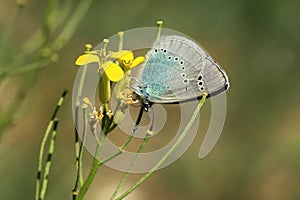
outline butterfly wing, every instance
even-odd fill
[[[205,93],[207,93],[211,96],[216,95],[226,90],[229,86],[227,75],[221,68],[201,47],[191,40],[181,36],[171,35],[173,36],[166,36],[155,42],[152,48],[146,55],[147,60],[139,69],[137,76],[133,78],[132,86],[133,90],[143,97],[146,95],[150,102],[159,103],[172,103],[190,100],[201,96]]]

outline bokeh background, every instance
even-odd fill
[[[34,199],[34,195],[38,150],[46,126],[59,96],[64,88],[72,90],[73,82],[78,68],[74,64],[75,59],[83,52],[85,43],[97,44],[105,38],[115,34],[119,31],[139,27],[155,26],[157,19],[164,19],[164,27],[176,30],[186,34],[198,41],[226,70],[231,82],[231,88],[227,94],[228,106],[226,122],[221,138],[209,156],[200,161],[197,156],[209,115],[202,116],[204,125],[200,128],[197,138],[187,152],[172,165],[157,172],[139,188],[126,198],[144,200],[157,199],[226,200],[239,199],[276,200],[299,199],[300,195],[300,94],[299,90],[300,70],[300,24],[299,19],[300,1],[296,0],[287,1],[283,0],[214,0],[206,1],[202,0],[170,1],[146,0],[140,1],[102,0],[93,2],[68,43],[57,52],[58,61],[36,72],[36,77],[28,90],[22,96],[18,95],[18,88],[27,82],[26,76],[22,75],[1,80],[1,118],[5,118],[5,107],[16,100],[25,104],[15,111],[16,117],[12,125],[1,132],[0,149],[0,200]],[[47,199],[59,200],[70,199],[75,179],[75,166],[73,122],[71,112],[71,95],[69,95],[59,115],[61,120],[47,194]],[[26,5],[15,23],[5,49],[7,61],[12,60],[18,52],[22,44],[41,26],[47,1],[30,0]],[[107,199],[112,193],[122,174],[104,166],[98,174],[87,195],[87,200]],[[9,19],[17,6],[16,1],[0,0],[0,36],[4,35]],[[85,173],[86,175],[92,159],[89,153],[85,152]],[[125,187],[134,183],[141,175],[131,175]]]

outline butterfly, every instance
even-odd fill
[[[143,106],[146,111],[150,108],[153,103],[178,103],[188,101],[195,99],[201,99],[202,95],[206,93],[208,98],[225,92],[229,87],[229,82],[228,77],[225,72],[215,60],[199,45],[187,37],[176,35],[161,36],[160,39],[156,41],[146,55],[146,60],[142,65],[138,67],[136,75],[132,77],[131,88],[142,100]]]

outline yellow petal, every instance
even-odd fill
[[[145,61],[145,57],[141,56],[136,58],[135,58],[130,66],[130,70],[131,69],[137,66],[143,62]]]
[[[105,62],[102,66],[107,76],[111,81],[116,82],[120,80],[124,75],[124,73],[121,67],[111,61],[107,61],[109,62]]]
[[[99,57],[97,55],[89,54],[85,54],[80,56],[76,59],[75,64],[78,65],[84,65],[94,62],[99,62]]]
[[[120,50],[122,51],[114,52],[110,52],[112,58],[124,60],[133,60],[134,58],[133,53],[132,51],[124,50]]]

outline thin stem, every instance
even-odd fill
[[[5,71],[0,72],[0,83],[5,77],[10,76],[15,76],[24,74],[34,70],[40,69],[44,67],[52,62],[51,58],[45,58],[37,60],[32,63],[24,65],[21,67],[19,66],[4,70]]]
[[[43,18],[42,29],[42,46],[47,46],[51,35],[54,30],[56,21],[56,17],[58,6],[58,0],[48,0],[44,20]]]
[[[135,183],[134,185],[116,199],[119,200],[120,200],[124,198],[137,188],[139,186],[153,174],[159,167],[169,156],[181,142],[184,138],[190,129],[202,107],[205,101],[207,94],[204,94],[202,98],[199,102],[198,105],[191,118],[184,130],[183,132],[178,139],[171,147],[168,151],[159,161],[156,165],[154,165],[152,169]]]
[[[86,137],[88,123],[88,119],[87,106],[85,105],[81,108],[83,108],[84,124],[83,130],[83,134],[81,143],[78,156],[78,175],[80,187],[83,185],[84,180],[83,180],[82,163],[83,150],[84,148]]]
[[[115,124],[113,123],[111,127],[108,129],[107,133],[109,133],[115,129],[118,125],[119,124]]]
[[[83,186],[83,180],[80,164],[79,164],[81,161],[80,155],[81,147],[79,147],[79,139],[76,125],[75,128],[75,149],[77,157],[76,160],[77,175],[74,188],[72,192],[72,199],[74,200],[77,198],[78,192],[78,181],[80,182],[80,186]],[[78,115],[80,104],[82,102],[80,102],[82,94],[84,82],[86,77],[87,70],[87,66],[83,66],[82,73],[80,77],[78,88],[78,91],[76,100],[75,115],[75,124],[78,124]],[[87,114],[84,113],[84,133],[86,130],[86,126],[88,122],[87,118]],[[82,141],[81,146],[84,144],[83,138]],[[86,112],[86,109],[84,109],[84,112]],[[87,46],[86,44],[86,48],[88,48]]]
[[[127,140],[123,145],[121,148],[124,149],[128,146],[133,137],[135,133],[138,128],[142,118],[144,110],[143,111],[143,107],[141,107],[138,115],[138,118],[137,118],[135,126],[131,132],[131,134],[129,138]]]
[[[26,108],[27,102],[31,102],[30,100],[28,101],[18,101],[18,99],[24,99],[28,93],[28,89],[32,88],[34,74],[29,74],[24,78],[26,78],[20,86],[17,93],[16,94],[13,99],[15,99],[7,106],[6,107],[6,111],[1,111],[3,112],[1,116],[0,117],[0,139],[5,130],[6,129],[14,123],[15,123],[15,121],[22,116]],[[19,109],[22,108],[24,109]]]
[[[52,161],[52,156],[54,152],[55,146],[55,142],[57,131],[57,126],[59,121],[56,119],[55,121],[54,119],[52,134],[51,140],[48,152],[48,154],[46,162],[44,169],[43,183],[42,186],[39,200],[43,200],[45,197],[45,196],[47,189],[48,183],[48,179],[51,167]]]
[[[91,169],[87,178],[79,192],[77,199],[78,200],[82,200],[84,197],[91,184],[95,177],[99,168],[103,163],[102,164],[100,160],[98,160],[98,157],[100,157],[103,143],[105,138],[105,134],[103,131],[101,134],[100,145],[97,144],[96,152]]]
[[[133,130],[131,135],[122,147],[114,154],[103,161],[97,159],[98,157],[100,158],[102,144],[103,144],[105,137],[107,133],[105,129],[103,129],[103,131],[101,134],[100,145],[97,145],[96,154],[96,155],[93,161],[92,167],[89,174],[80,191],[79,192],[77,199],[78,200],[82,200],[84,197],[91,184],[94,179],[97,172],[100,166],[101,166],[106,162],[112,159],[123,152],[124,150],[129,144],[134,134],[137,129],[142,117],[143,112],[143,108],[141,108],[137,119],[136,124]],[[105,110],[107,108],[104,108],[104,112]],[[104,117],[103,120],[105,117],[104,115]]]
[[[157,21],[158,30],[156,40],[159,40],[161,33],[163,22],[164,21]]]
[[[41,179],[42,167],[43,155],[46,142],[49,136],[51,130],[54,123],[54,122],[55,121],[51,120],[48,125],[42,141],[40,149],[38,165],[38,169],[36,181],[36,185],[35,200],[39,200],[40,186]]]
[[[32,54],[38,50],[39,49],[40,49],[43,43],[43,37],[42,33],[43,33],[42,28],[44,27],[40,27],[30,38],[26,40],[26,42],[22,45],[21,50],[22,50],[22,54],[17,57],[16,56],[16,60],[22,60],[27,56]],[[62,25],[63,27],[63,23],[67,21],[69,21],[68,20],[70,16],[70,11],[73,10],[73,5],[72,7],[73,0],[67,0],[63,2],[60,2],[60,6],[59,8],[54,26],[54,29]]]
[[[69,17],[68,25],[67,23],[62,31],[53,43],[52,48],[55,52],[56,51],[62,48],[69,40],[75,31],[81,21],[82,17],[83,18],[87,11],[93,1],[94,0],[81,0],[73,13],[73,15]]]
[[[103,160],[101,164],[102,164],[109,161],[110,160],[116,157],[125,151],[125,150],[130,143],[130,142],[132,139],[136,131],[137,130],[142,118],[143,112],[143,108],[142,106],[139,112],[138,117],[135,124],[135,127],[132,129],[131,134],[127,139],[125,142],[115,153]]]
[[[107,123],[109,120],[107,114],[107,113],[109,109],[108,103],[106,101],[103,106],[103,115],[104,115],[102,119],[101,128],[103,131],[104,131],[107,125]],[[97,141],[97,138],[96,139]]]
[[[78,115],[80,104],[80,99],[82,95],[83,87],[87,71],[87,67],[83,67],[82,69],[82,73],[79,81],[77,98],[76,98],[75,117],[75,124],[78,124]],[[76,125],[75,127],[75,151],[77,156],[76,160],[76,164],[77,170],[79,170],[80,154],[80,150],[83,144],[84,144],[83,139],[82,140],[81,146],[79,148],[79,139]],[[86,126],[88,122],[86,114],[86,108],[83,108],[84,122],[84,131],[83,135],[85,135],[86,130]],[[79,180],[81,186],[83,183],[83,178],[78,173],[77,176],[79,176]],[[75,194],[77,192],[74,186],[73,194]],[[77,182],[78,181],[76,178],[76,182]],[[75,182],[75,187],[76,185],[76,183]]]
[[[83,147],[84,147],[86,137],[87,127],[88,120],[87,117],[87,106],[83,106],[83,110],[84,122],[83,132],[82,141],[79,149],[78,150],[77,159],[76,157],[77,175],[75,185],[73,191],[73,200],[76,200],[77,192],[79,186],[81,187],[83,184],[82,164]],[[76,131],[76,133],[78,139],[78,134]]]
[[[78,176],[79,160],[80,159],[79,156],[80,145],[78,133],[76,127],[74,127],[75,141],[75,150],[76,160],[75,162],[77,173],[75,185],[76,185]],[[73,193],[75,192],[73,188]]]
[[[10,39],[11,33],[16,22],[19,17],[21,12],[24,7],[24,4],[19,4],[13,14],[11,18],[8,23],[6,30],[5,30],[2,38],[0,39],[2,40],[0,45],[0,68],[2,68],[2,67],[5,62],[5,52],[6,52],[5,48],[9,39]]]
[[[38,164],[38,169],[37,173],[36,184],[35,199],[38,200],[39,200],[40,188],[41,178],[42,168],[43,156],[46,142],[52,128],[54,124],[54,121],[59,110],[62,105],[64,100],[67,93],[67,92],[65,89],[61,96],[54,111],[46,129],[44,136],[41,143],[39,155]]]
[[[92,182],[98,170],[101,165],[101,162],[95,158],[94,158],[91,170],[88,176],[81,189],[80,190],[80,191],[78,195],[77,200],[82,200],[84,197]]]
[[[116,197],[123,185],[132,169],[133,169],[139,157],[140,153],[141,153],[148,142],[151,136],[151,135],[147,133],[147,134],[140,146],[131,164],[127,170],[123,175],[118,185],[110,199],[112,200]]]
[[[101,146],[101,139],[99,139],[99,136],[98,138],[97,133],[93,133],[98,146]]]
[[[123,48],[123,40],[124,32],[119,32],[118,35],[119,33],[119,37],[120,41],[119,39],[119,44],[118,51],[121,51]]]

